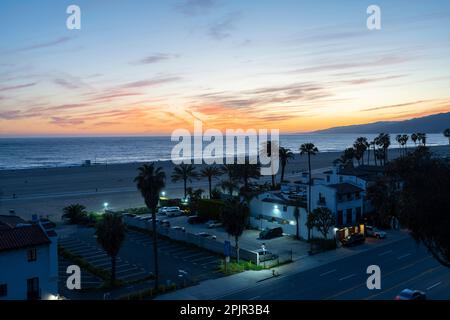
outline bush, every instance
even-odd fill
[[[325,251],[334,250],[337,248],[336,241],[335,239],[327,239],[319,238],[315,238],[310,240],[312,247],[312,251],[315,252],[320,252]]]
[[[200,199],[198,203],[198,216],[213,220],[220,220],[221,215],[224,207],[225,205],[223,201],[222,200],[214,199]]]

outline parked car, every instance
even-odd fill
[[[215,240],[216,240],[216,236],[205,232],[199,232],[201,233],[197,233],[196,236],[197,236],[210,239]]]
[[[426,300],[426,294],[423,292],[418,290],[404,289],[395,297],[395,300]]]
[[[167,215],[167,212],[170,211],[180,211],[180,208],[178,206],[174,206],[172,207],[162,207],[158,209],[158,214],[165,215]]]
[[[206,222],[207,220],[206,218],[195,215],[190,217],[189,217],[187,221],[190,224],[198,224]]]
[[[135,218],[136,216],[136,214],[126,213],[123,214],[124,217]]]
[[[365,242],[365,238],[363,234],[357,233],[355,233],[344,238],[341,242],[343,246],[347,246],[348,247],[364,243]]]
[[[185,213],[177,207],[173,207],[175,208],[170,208],[165,211],[165,213],[167,216],[168,217],[174,217],[181,216]]]
[[[283,235],[283,230],[281,227],[277,227],[275,228],[271,228],[273,229],[268,228],[260,232],[259,237],[261,239],[271,239],[277,237],[279,237]]]
[[[186,231],[184,227],[178,226],[174,226],[170,228],[173,230],[175,230],[184,232]]]
[[[212,228],[221,227],[222,225],[222,223],[220,221],[216,220],[211,220],[206,223],[206,226],[207,224],[208,228]]]
[[[277,259],[278,257],[278,255],[274,254],[269,251],[261,249],[255,250],[259,255],[259,261],[262,262]]]
[[[378,230],[378,229],[372,226],[367,226],[365,227],[366,233],[366,235],[370,237],[374,237],[380,239],[382,239],[386,237],[386,232]]]

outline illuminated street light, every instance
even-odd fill
[[[109,204],[107,203],[109,202],[106,202],[103,204],[104,208],[105,213],[106,212]]]

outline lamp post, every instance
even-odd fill
[[[103,204],[105,214],[107,210],[108,208],[108,204],[109,206],[108,202],[106,202]]]

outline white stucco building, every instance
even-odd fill
[[[19,217],[13,216],[0,216],[0,300],[22,300],[53,299],[57,297],[58,293],[58,267],[57,244],[57,236],[53,229],[48,230],[38,221],[32,223],[28,223]]]

